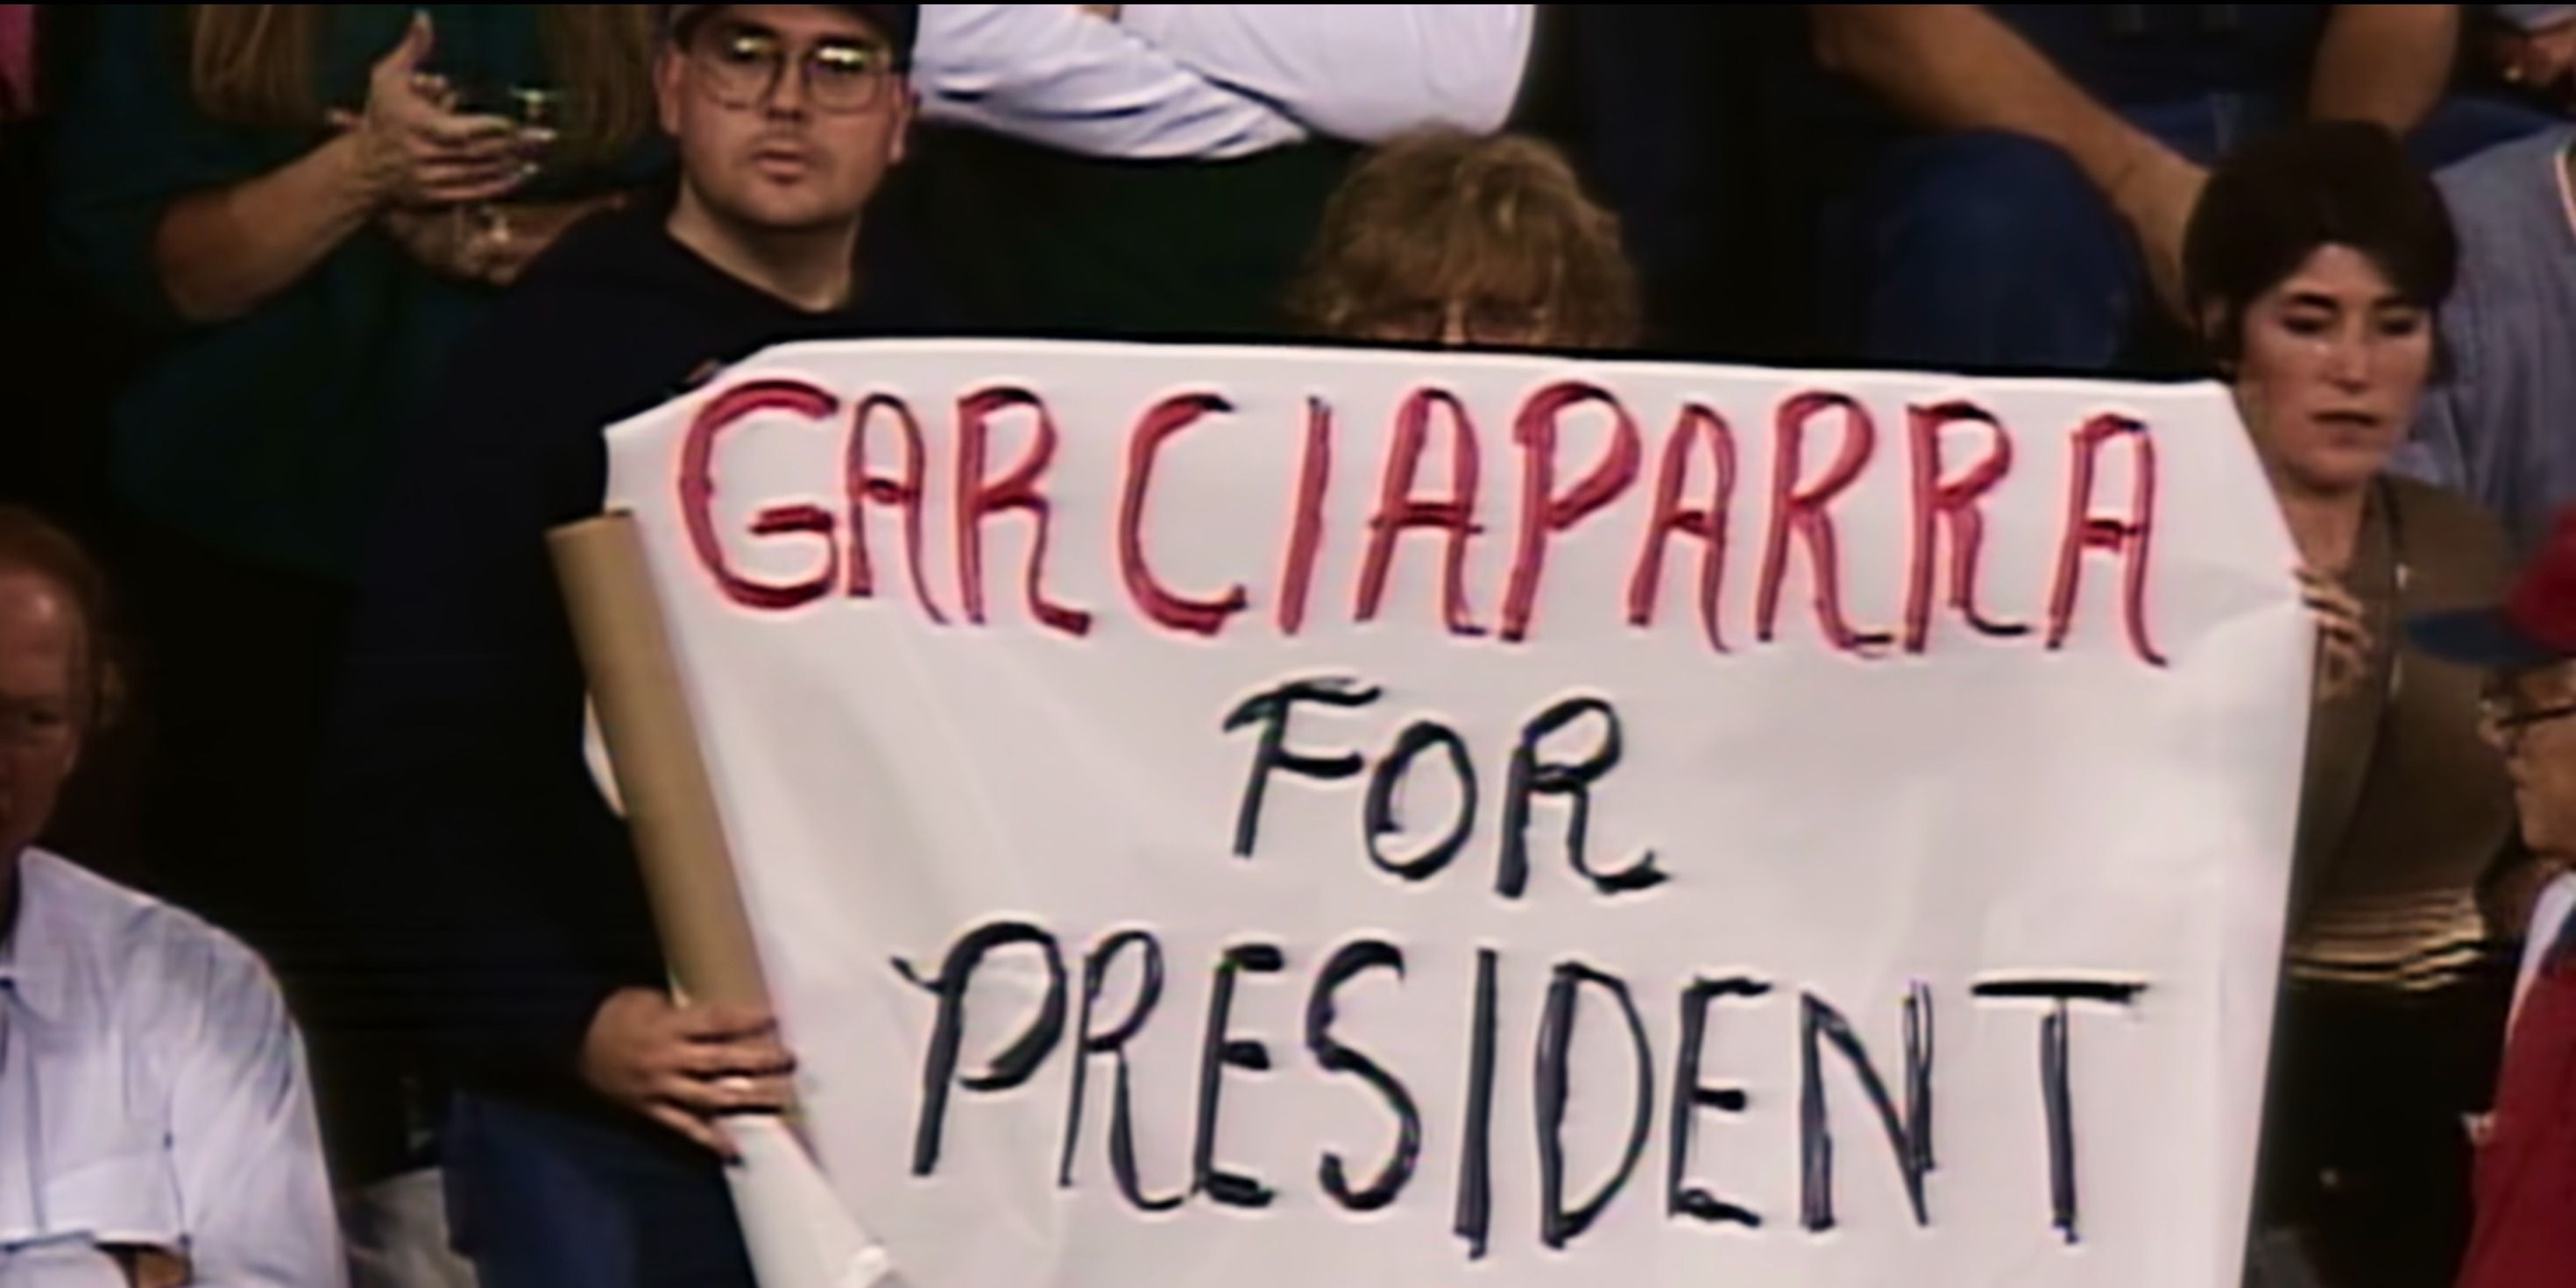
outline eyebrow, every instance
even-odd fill
[[[891,51],[891,44],[879,36],[865,32],[828,32],[814,36],[809,43],[813,47],[839,46]],[[731,37],[757,37],[783,44],[791,43],[788,35],[768,25],[747,19],[726,18],[719,33]]]

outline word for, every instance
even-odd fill
[[[1337,677],[1291,681],[1246,700],[1225,719],[1227,732],[1256,726],[1261,730],[1232,840],[1234,856],[1250,860],[1257,849],[1261,816],[1272,775],[1283,772],[1323,782],[1368,776],[1363,812],[1363,848],[1373,867],[1408,884],[1430,881],[1449,867],[1472,837],[1479,813],[1480,786],[1472,754],[1464,738],[1439,721],[1424,719],[1408,724],[1373,768],[1359,752],[1318,754],[1290,748],[1290,719],[1300,704],[1353,710],[1376,703],[1382,690]],[[1559,701],[1526,723],[1510,758],[1494,892],[1518,900],[1527,892],[1534,807],[1543,798],[1563,798],[1568,805],[1564,847],[1571,867],[1605,897],[1644,892],[1668,880],[1650,851],[1617,871],[1598,871],[1589,857],[1592,790],[1622,759],[1621,718],[1608,700],[1585,696]],[[1386,843],[1402,829],[1393,807],[1400,790],[1425,756],[1439,751],[1457,787],[1457,810],[1445,833],[1411,856],[1390,855]],[[1550,759],[1543,746],[1553,736],[1589,717],[1601,723],[1602,735],[1589,753],[1574,759]]]
[[[1625,506],[1638,537],[1626,594],[1627,625],[1652,629],[1677,547],[1698,547],[1693,595],[1700,627],[1713,651],[1728,651],[1721,601],[1738,491],[1737,429],[1714,407],[1685,404],[1650,459],[1645,430],[1610,389],[1568,380],[1532,392],[1512,415],[1509,441],[1518,458],[1517,510],[1507,530],[1513,556],[1491,619],[1475,611],[1467,582],[1470,548],[1487,534],[1495,504],[1484,482],[1489,446],[1459,395],[1435,386],[1414,391],[1395,408],[1348,613],[1355,624],[1379,620],[1400,546],[1410,537],[1439,543],[1441,622],[1451,634],[1520,643],[1533,635],[1552,542]],[[2000,620],[1980,605],[1983,503],[2012,476],[2014,438],[1994,415],[1967,401],[1907,407],[1903,435],[1911,504],[1902,623],[1882,630],[1855,625],[1845,605],[1835,506],[1885,453],[1877,420],[1858,399],[1817,390],[1784,398],[1770,416],[1772,467],[1751,602],[1755,637],[1774,642],[1793,563],[1804,555],[1818,628],[1831,648],[1860,655],[1927,651],[1938,604],[1983,637],[2036,636],[2056,650],[2073,634],[2089,557],[2119,562],[2121,627],[2136,658],[2162,667],[2146,616],[2157,500],[2156,444],[2147,424],[2106,411],[2073,428],[2060,537],[2040,624]],[[907,401],[882,391],[851,401],[808,382],[770,377],[738,384],[705,402],[686,433],[676,483],[695,561],[725,598],[749,610],[786,611],[834,598],[871,600],[881,583],[867,516],[881,510],[899,523],[911,595],[928,622],[947,625],[951,614],[923,569],[933,445]],[[1056,526],[1049,478],[1064,440],[1046,400],[1029,388],[995,384],[955,399],[947,451],[953,604],[968,624],[988,623],[985,538],[994,522],[1015,517],[1034,526],[1021,579],[1027,612],[1040,627],[1075,638],[1091,632],[1095,614],[1048,591],[1047,561]],[[1248,580],[1200,594],[1174,587],[1155,571],[1151,525],[1158,461],[1194,432],[1236,411],[1223,393],[1197,390],[1163,398],[1141,412],[1127,433],[1111,545],[1131,609],[1154,629],[1190,636],[1219,637],[1253,612]],[[781,501],[753,511],[751,536],[797,539],[813,551],[810,573],[786,579],[757,576],[731,561],[716,515],[718,449],[736,427],[761,414],[835,424],[844,435],[837,506]],[[1305,405],[1301,453],[1268,601],[1270,627],[1286,638],[1301,634],[1313,609],[1339,430],[1333,405],[1315,398]],[[1612,429],[1600,457],[1579,468],[1562,459],[1560,422],[1575,412],[1606,413]],[[2129,453],[2131,485],[2124,510],[2105,514],[2094,492],[2102,458],[2116,447]],[[1984,429],[1987,449],[1971,462],[1951,460],[1947,432],[1964,425]],[[995,428],[1006,418],[1028,424],[1016,460],[995,464]],[[1421,477],[1435,437],[1446,446],[1446,480]]]
[[[996,1096],[1026,1088],[1055,1057],[1071,1062],[1056,1184],[1073,1189],[1091,1067],[1105,1059],[1111,1070],[1107,1163],[1119,1193],[1137,1212],[1169,1213],[1195,1198],[1233,1209],[1265,1209],[1278,1198],[1270,1180],[1222,1165],[1227,1079],[1279,1070],[1270,1043],[1233,1025],[1237,991],[1288,971],[1291,959],[1280,944],[1248,940],[1225,947],[1216,958],[1200,1042],[1186,1190],[1151,1194],[1141,1177],[1129,1046],[1155,1021],[1165,990],[1166,953],[1153,931],[1123,928],[1095,940],[1079,961],[1079,991],[1060,936],[1040,924],[1014,919],[979,925],[955,940],[934,973],[897,960],[899,974],[937,1000],[921,1067],[911,1175],[937,1176],[945,1128],[960,1096]],[[1758,1228],[1764,1218],[1744,1202],[1719,1196],[1692,1178],[1701,1120],[1751,1112],[1742,1087],[1709,1082],[1701,1051],[1718,1007],[1760,1005],[1774,985],[1751,977],[1693,978],[1678,987],[1679,1048],[1658,1058],[1628,980],[1577,960],[1557,960],[1549,967],[1534,1052],[1533,1104],[1509,1120],[1533,1124],[1540,1177],[1535,1233],[1546,1248],[1568,1250],[1633,1184],[1661,1112],[1669,1157],[1660,1196],[1669,1221]],[[1845,1066],[1866,1096],[1919,1226],[1933,1223],[1927,1189],[1934,1170],[1934,994],[1918,984],[1903,1003],[1904,1036],[1897,1090],[1839,1010],[1811,992],[1797,999],[1801,1060],[1799,1226],[1812,1233],[1835,1228],[1836,1145],[1825,1090],[1829,1054]],[[1326,1149],[1316,1160],[1315,1185],[1344,1212],[1371,1213],[1394,1204],[1414,1181],[1427,1146],[1425,1114],[1412,1087],[1434,1071],[1395,1069],[1336,1034],[1337,998],[1368,976],[1404,981],[1408,953],[1386,939],[1360,938],[1322,954],[1306,987],[1302,1038],[1305,1055],[1319,1075],[1352,1078],[1376,1094],[1395,1129],[1392,1150],[1368,1167]],[[2050,1220],[2071,1244],[2079,1232],[2071,1003],[2131,1004],[2143,986],[2037,976],[1994,978],[1970,990],[1980,1002],[2041,1004],[2039,1077],[2045,1118]],[[1493,1236],[1500,950],[1479,947],[1470,999],[1451,1226],[1471,1261],[1486,1256]],[[1580,1195],[1566,1170],[1566,1109],[1577,1093],[1570,1052],[1578,1016],[1588,1007],[1606,1007],[1626,1032],[1633,1069],[1630,1122],[1617,1168]],[[965,1034],[998,1030],[969,1020],[976,974],[999,960],[1008,978],[1026,977],[1014,954],[1042,960],[1047,989],[1007,1043],[978,1068],[967,1067]],[[1139,985],[1123,1015],[1103,1015],[1103,982],[1130,956]]]

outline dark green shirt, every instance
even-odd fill
[[[199,112],[187,88],[184,6],[116,5],[99,13],[95,52],[63,110],[50,210],[56,242],[76,272],[129,314],[168,333],[168,349],[117,402],[114,465],[118,490],[143,516],[242,558],[339,581],[349,577],[381,490],[389,440],[428,393],[445,350],[482,314],[494,291],[433,276],[372,227],[354,234],[305,277],[243,316],[204,327],[185,326],[171,309],[153,262],[152,241],[162,214],[182,195],[252,179],[301,157],[326,139],[322,129],[263,129],[221,124]],[[540,40],[539,5],[428,5],[437,38],[428,66],[460,86],[493,89],[554,84]],[[314,86],[323,104],[361,108],[370,67],[399,41],[415,6],[331,5],[317,49]],[[645,181],[667,169],[667,148],[659,139],[640,144],[610,168],[549,176],[521,194],[536,199],[576,196]]]

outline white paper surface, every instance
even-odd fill
[[[1368,1284],[2232,1286],[2241,1248],[2303,736],[2310,629],[2295,599],[2290,544],[2218,390],[1442,355],[979,342],[869,342],[780,348],[612,434],[612,501],[643,523],[830,1188],[912,1288]],[[1647,1125],[1633,1169],[1591,1225],[1549,1247],[1542,1181],[1542,1030],[1554,970],[1571,963],[1623,981],[1646,1042]],[[1357,620],[1400,407],[1432,390],[1466,412],[1476,445],[1473,527],[1458,564],[1463,636],[1444,623],[1446,533],[1409,528],[1394,542],[1375,619]],[[1616,710],[1622,755],[1591,787],[1585,828],[1592,871],[1615,874],[1651,849],[1661,885],[1607,894],[1568,861],[1569,796],[1528,805],[1526,888],[1498,893],[1515,749],[1533,716],[1575,697]],[[1454,731],[1477,785],[1467,838],[1436,876],[1411,881],[1371,862],[1364,825],[1372,777],[1416,721]],[[1609,990],[1583,986],[1564,1052],[1563,1206],[1577,1207],[1617,1173],[1639,1107],[1629,1028]],[[1080,1054],[1086,957],[1120,931],[1147,932],[1162,952],[1161,998],[1125,1049],[1137,1188],[1177,1208],[1145,1212],[1121,1194],[1111,1127],[1119,1058]],[[1935,510],[1922,651],[1904,648],[1921,501],[1987,460],[1994,431],[1955,423],[1922,481],[1911,409],[1968,401],[2004,428],[2012,460],[1978,502],[1974,600],[1989,633],[1955,608],[1954,517]],[[1346,944],[1398,947],[1405,968],[1356,973],[1331,998],[1328,1034],[1399,1081],[1420,1118],[1417,1164],[1390,1204],[1359,1213],[1327,1195],[1325,1155],[1363,1189],[1394,1152],[1398,1115],[1364,1077],[1328,1070],[1307,1041],[1318,971]],[[1061,1032],[1033,1039],[1053,978],[1034,948],[996,952],[968,977],[934,1162],[918,1167],[940,999],[919,986],[975,928],[1008,921],[1050,935],[1063,965]],[[1808,998],[1846,1017],[1900,1123],[1930,1123],[1923,1223],[1854,1063],[1828,1040],[1813,1059],[1832,1156],[1830,1229],[1802,1199],[1817,1141],[1803,1116]],[[1293,707],[1284,745],[1308,756],[1359,755],[1354,778],[1269,774],[1250,858],[1233,853],[1262,728],[1224,729],[1228,713],[1286,681],[1335,677],[1380,694],[1365,708]],[[1091,615],[1081,635],[1040,620],[1026,588],[1037,525],[1025,507],[961,525],[964,410],[987,410],[986,483],[1026,465],[1037,413],[998,389],[1042,400],[1057,441],[1031,483],[1048,505],[1043,600]],[[1668,451],[1686,404],[1718,413],[1733,439],[1714,647],[1697,606],[1707,542],[1669,538],[1658,583],[1637,586],[1668,463],[1681,505],[1705,508],[1719,483],[1705,436]],[[1700,1083],[1744,1095],[1743,1109],[1688,1104],[1686,1187],[1751,1214],[1758,1226],[1675,1213],[1671,1186],[1685,991],[1697,979],[1758,983],[1707,1008]],[[1976,988],[2040,978],[2143,990],[2068,1009],[2070,1168],[2054,1180],[2042,1075],[2044,1002],[1977,997]],[[1478,952],[1497,961],[1484,1250],[1461,1235]],[[1389,865],[1419,857],[1461,811],[1449,754],[1435,743],[1390,790]],[[1843,466],[1852,479],[1826,506],[1842,617],[1893,646],[1837,647],[1819,614],[1819,526],[1773,523]],[[1245,944],[1276,948],[1282,970],[1235,973],[1226,1040],[1260,1044],[1266,1072],[1206,1059],[1219,956]],[[1282,626],[1310,440],[1329,441],[1302,623]],[[1555,502],[1521,640],[1501,638],[1532,491]],[[1149,618],[1141,587],[1206,601],[1239,584],[1248,604],[1211,637]],[[1413,498],[1458,503],[1452,419],[1434,398]],[[1136,426],[1159,402],[1195,394],[1228,409],[1176,425],[1135,486]],[[1140,948],[1107,970],[1088,1027],[1106,1033],[1137,1003]],[[1600,391],[1557,415],[1552,469],[1526,404],[1568,380]],[[1538,742],[1536,758],[1572,765],[1600,748],[1597,714]],[[963,1086],[1023,1037],[1043,1056],[1006,1090]],[[917,547],[906,541],[907,454],[897,399],[921,436]],[[1928,1077],[1908,1079],[1905,1005],[1929,1002]],[[971,622],[960,570],[979,533],[984,621]],[[1624,476],[1607,397],[1634,422],[1635,471]],[[1772,638],[1757,629],[1772,546],[1781,549]],[[854,596],[853,510],[865,535],[868,596]],[[1269,1196],[1245,1207],[1199,1158]],[[2077,1239],[2056,1225],[2071,1180]],[[2080,434],[2105,414],[2139,432]],[[1789,436],[1782,411],[1825,407]],[[855,508],[853,475],[882,480]]]

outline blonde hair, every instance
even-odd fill
[[[311,79],[322,25],[336,6],[285,4],[202,4],[189,6],[187,37],[190,91],[199,108],[214,119],[234,124],[291,128],[311,127],[323,116]],[[651,75],[658,6],[644,5],[538,5],[541,36],[550,66],[568,94],[562,128],[566,154],[580,161],[603,162],[646,133],[653,119]]]
[[[1520,135],[1479,136],[1436,130],[1394,140],[1354,168],[1326,205],[1317,239],[1287,299],[1291,319],[1312,333],[1349,337],[1361,331],[1371,311],[1396,301],[1475,291],[1547,307],[1550,343],[1573,348],[1620,348],[1636,344],[1641,326],[1637,275],[1623,252],[1616,217],[1589,199],[1565,156],[1544,141]]]

